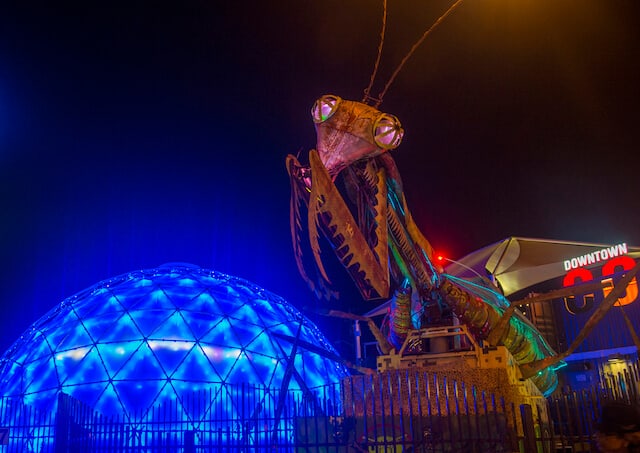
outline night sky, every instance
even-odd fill
[[[355,0],[247,2],[242,1],[4,2],[0,8],[0,291],[0,352],[7,348],[30,325],[60,301],[104,279],[169,262],[187,262],[247,279],[302,307],[319,307],[297,273],[289,233],[289,183],[284,164],[286,154],[306,153],[316,145],[309,109],[317,97],[329,93],[360,101],[373,68],[380,31],[383,0]],[[435,247],[454,259],[509,236],[640,245],[639,163],[640,135],[640,6],[638,0],[467,0],[417,49],[386,95],[380,109],[398,116],[405,129],[405,140],[393,153],[403,177],[407,199],[417,223]],[[385,47],[374,92],[378,93],[409,48],[452,2],[437,0],[416,2],[389,0]],[[352,309],[357,303],[345,299],[342,309]]]

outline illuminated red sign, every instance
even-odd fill
[[[636,264],[634,259],[628,256],[616,256],[605,262],[601,269],[601,276],[598,277],[603,284],[602,298],[606,297],[611,291],[614,285],[613,276],[633,268]],[[572,286],[578,283],[584,283],[595,280],[592,270],[580,266],[574,267],[572,263],[583,263],[591,254],[565,261],[565,268],[570,264],[568,271],[563,280],[563,287],[567,287]],[[595,302],[595,294],[590,294],[564,298],[566,308],[570,313],[574,314],[590,310]],[[637,300],[638,296],[638,285],[635,276],[627,287],[625,295],[618,299],[614,306],[620,306],[627,305]],[[622,244],[605,249],[607,253],[612,254],[614,249],[619,252],[623,245],[626,252],[626,244]],[[601,258],[604,254],[600,250],[597,256]]]

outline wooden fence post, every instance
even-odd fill
[[[535,430],[531,404],[520,404],[520,411],[522,420],[523,432],[524,435],[523,439],[523,443],[524,453],[536,453],[537,451]]]

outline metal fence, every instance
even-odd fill
[[[519,405],[458,381],[425,372],[406,371],[354,377],[339,383],[305,391],[292,390],[281,393],[277,390],[247,385],[225,385],[224,396],[211,394],[216,389],[194,393],[176,401],[170,401],[141,412],[114,416],[105,416],[70,396],[60,392],[55,412],[43,413],[12,398],[0,398],[0,452],[60,453],[111,452],[185,453],[216,452],[425,452],[542,452],[597,451],[593,442],[594,426],[604,402],[616,400],[638,402],[638,375],[636,366],[630,372],[605,379],[595,387],[586,390],[565,392],[544,400],[542,405]]]

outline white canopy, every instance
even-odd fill
[[[604,244],[549,240],[518,237],[510,237],[471,253],[445,267],[445,272],[455,276],[473,279],[477,279],[478,275],[492,277],[499,282],[505,297],[538,284],[562,276],[567,273],[571,265],[579,260],[590,264],[579,265],[588,269],[600,266],[612,257],[625,254],[635,259],[640,258],[640,247],[632,247],[625,244]]]

